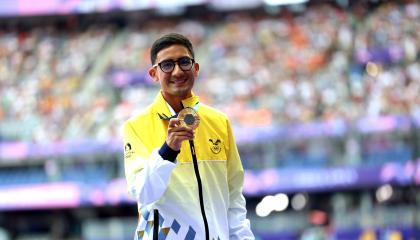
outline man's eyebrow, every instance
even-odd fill
[[[186,57],[191,58],[193,58],[188,55],[183,55],[185,56],[181,56],[175,59],[174,58],[170,58],[164,59],[158,62],[168,61],[168,60],[172,61],[176,61],[180,59]]]

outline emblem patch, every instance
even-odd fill
[[[211,151],[215,154],[216,154],[220,153],[221,149],[221,141],[220,139],[212,140],[214,139],[209,139],[209,141],[213,144],[210,147]]]

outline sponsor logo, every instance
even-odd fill
[[[128,142],[125,146],[125,151],[129,151],[133,148],[131,148],[131,144],[129,143]]]
[[[124,157],[127,158],[131,158],[134,153],[134,150],[133,152],[132,147],[130,143],[127,143],[124,147]]]

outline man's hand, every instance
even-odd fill
[[[185,124],[181,124],[181,121],[177,118],[171,118],[168,125],[168,130],[167,134],[166,143],[170,148],[176,151],[179,151],[181,147],[182,141],[187,140],[193,140],[194,138],[194,130],[190,127],[186,126]]]

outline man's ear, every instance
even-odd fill
[[[195,77],[197,77],[199,72],[199,68],[200,68],[198,63],[194,63],[194,67],[193,65],[194,69],[194,73]]]
[[[156,68],[155,67],[151,67],[153,68],[150,68],[148,72],[150,77],[156,82],[158,81]]]

